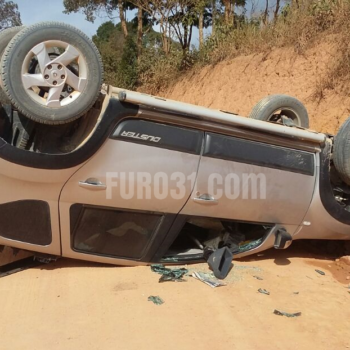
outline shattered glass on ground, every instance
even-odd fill
[[[162,299],[158,296],[149,296],[148,299],[148,301],[152,301],[155,305],[162,305],[164,303],[163,299]]]
[[[161,264],[153,264],[155,265],[151,265],[151,270],[156,273],[160,274],[161,276],[159,280],[160,283],[168,281],[180,282],[184,282],[183,276],[188,273],[188,269],[184,268],[174,268],[172,269],[168,268]]]
[[[301,316],[301,312],[291,313],[289,313],[275,309],[273,313],[280,316],[285,316],[290,318],[293,317],[297,317]]]
[[[213,288],[220,286],[225,286],[226,284],[220,281],[214,277],[214,278],[209,274],[201,272],[194,272],[192,273],[192,277],[193,277]]]
[[[239,265],[236,263],[231,270],[225,279],[225,284],[230,284],[243,281],[248,278],[256,278],[258,277],[262,279],[261,275],[263,271],[261,268],[253,266]],[[188,271],[190,272],[186,275],[191,276],[193,272],[198,272],[203,273],[209,278],[215,278],[214,274],[208,267],[208,265],[203,263],[204,264],[198,264],[193,267],[187,267]]]

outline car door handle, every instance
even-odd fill
[[[108,187],[97,179],[90,178],[85,181],[79,181],[79,186],[87,189],[94,190],[104,190]]]
[[[201,204],[212,205],[218,204],[218,200],[217,200],[213,197],[207,194],[203,194],[198,197],[195,197],[193,198],[194,202]]]

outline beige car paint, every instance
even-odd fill
[[[315,175],[311,176],[275,169],[243,163],[206,157],[202,157],[199,169],[195,188],[199,193],[192,193],[191,198],[180,214],[214,217],[254,222],[272,222],[280,224],[286,224],[299,225],[308,210],[314,189],[315,185]],[[235,174],[240,180],[239,196],[235,199],[231,199],[224,195],[218,200],[216,205],[208,205],[196,203],[195,198],[208,191],[208,179],[213,172],[219,173],[223,178],[230,174]],[[266,198],[260,198],[260,189],[263,190],[264,183],[258,182],[258,188],[257,199],[253,198],[252,194],[248,192],[248,198],[244,198],[243,193],[243,179],[245,174],[257,175],[262,174],[266,180]],[[216,193],[207,193],[211,196],[216,200]]]
[[[43,253],[55,255],[61,255],[61,248],[59,224],[59,219],[58,202],[60,193],[66,181],[81,165],[72,168],[61,170],[49,170],[29,168],[12,163],[0,158],[0,189],[1,195],[0,200],[0,204],[27,199],[42,200],[48,202],[50,208],[52,232],[52,243],[47,246],[32,245],[28,243],[11,240],[0,236],[0,245],[9,246],[26,250],[32,250]],[[21,213],[17,212],[18,220],[21,220]]]
[[[118,264],[135,264],[135,262],[119,259],[104,257],[76,252],[71,248],[69,210],[71,205],[75,203],[81,203],[99,206],[169,213],[178,214],[192,192],[193,184],[189,181],[185,183],[185,193],[182,199],[170,199],[166,200],[153,198],[149,199],[139,199],[135,198],[128,200],[121,197],[118,186],[100,190],[88,189],[79,186],[79,182],[93,178],[108,186],[108,182],[106,178],[106,173],[131,172],[145,172],[151,174],[152,178],[157,173],[162,172],[169,173],[181,172],[187,175],[195,174],[198,167],[200,156],[144,145],[117,140],[109,139],[95,155],[71,177],[64,187],[60,199],[60,209],[62,244],[62,254],[67,257],[87,260],[108,262]],[[107,199],[106,192],[111,190],[111,199]],[[136,182],[131,184],[136,188]]]

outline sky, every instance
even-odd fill
[[[109,18],[99,18],[98,16],[93,24],[85,20],[84,14],[80,13],[73,13],[68,15],[63,13],[64,9],[63,0],[13,0],[18,5],[23,25],[28,25],[43,21],[58,21],[70,24],[80,29],[90,37],[95,34],[98,27],[104,22],[110,20]]]
[[[80,13],[73,13],[68,15],[63,13],[64,9],[63,0],[12,0],[18,4],[19,10],[21,14],[22,23],[25,25],[30,25],[42,21],[61,21],[75,26],[91,37],[95,34],[98,27],[103,23],[110,20],[107,16],[101,17],[97,16],[95,22],[93,23],[86,21],[84,14]],[[254,4],[255,12],[261,12],[265,4],[265,0],[247,0],[248,6],[248,11]],[[193,32],[192,45],[198,46],[199,36],[198,29],[193,27]],[[269,4],[271,8],[270,10],[274,8],[276,0],[270,0]],[[210,34],[210,29],[205,29],[205,35]],[[283,0],[281,2],[281,7],[287,1]],[[135,15],[130,12],[129,17],[133,17]],[[155,27],[153,28],[159,31],[159,28]],[[119,21],[116,18],[114,22]]]
[[[81,13],[72,13],[68,15],[63,13],[64,9],[63,0],[13,0],[18,5],[23,25],[29,25],[43,21],[58,21],[70,24],[78,28],[91,37],[95,34],[98,27],[103,23],[110,20],[107,16],[101,17],[97,16],[94,23],[89,22],[85,19],[85,15]],[[199,36],[198,29],[194,27],[193,32],[192,45],[198,46]],[[156,26],[154,30],[159,30]]]

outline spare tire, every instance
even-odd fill
[[[0,32],[0,60],[7,46],[13,37],[20,32],[23,28],[24,27],[13,27],[4,30]],[[2,88],[2,81],[0,77],[0,104],[10,104],[11,102],[10,100],[4,92]],[[1,67],[0,65],[0,69],[1,71]]]
[[[25,28],[11,40],[3,55],[1,63],[2,70],[1,74],[4,90],[14,106],[24,115],[37,122],[47,124],[62,124],[70,122],[80,117],[92,107],[99,95],[103,77],[103,70],[101,57],[95,45],[83,32],[67,24],[56,22],[43,22]],[[33,60],[37,60],[40,69],[33,74],[30,70],[32,66]],[[53,59],[49,54],[53,50],[57,50],[61,54]],[[75,69],[71,69],[74,65]]]
[[[295,98],[287,95],[271,95],[264,98],[258,102],[250,113],[249,118],[265,121],[276,122],[282,122],[282,116],[289,118],[294,125],[299,127],[308,128],[309,126],[309,120],[307,110],[301,102]]]
[[[339,175],[344,182],[350,185],[350,116],[343,124],[339,130],[335,138],[334,146],[333,151],[333,159],[335,167]]]

